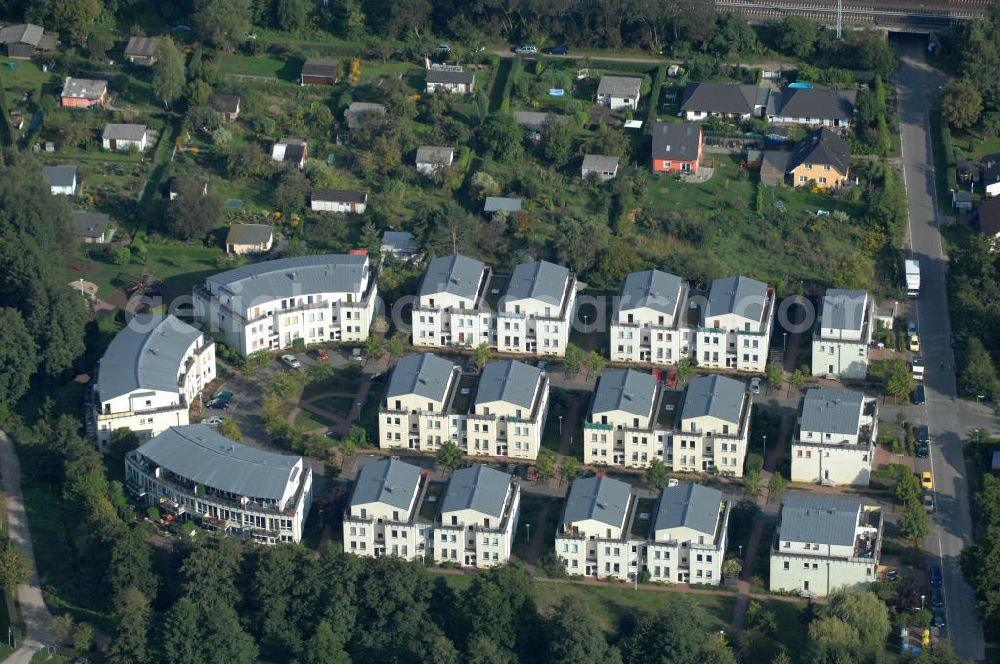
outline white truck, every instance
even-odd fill
[[[912,259],[905,260],[905,284],[908,297],[914,298],[918,297],[920,286],[920,270],[919,261]]]

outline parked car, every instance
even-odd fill
[[[931,606],[935,608],[944,606],[944,604],[942,591],[940,587],[932,586],[930,589],[929,601]]]
[[[751,379],[749,386],[749,392],[752,394],[759,394],[761,389],[761,380],[758,376]]]
[[[929,443],[925,442],[918,441],[916,447],[915,453],[918,458],[929,458]]]
[[[942,585],[943,581],[941,569],[939,565],[933,565],[930,570],[929,581],[931,586],[935,586],[939,587]]]
[[[935,508],[933,496],[929,493],[924,493],[922,496],[922,503],[925,509],[929,513],[933,513]]]
[[[520,54],[534,54],[538,52],[537,46],[531,45],[520,45],[513,49],[514,52]]]
[[[920,344],[919,335],[914,334],[909,337],[909,350],[915,353],[920,351]]]
[[[538,480],[537,468],[534,466],[529,466],[526,471],[525,477],[527,481],[533,482]]]
[[[211,427],[217,426],[221,423],[223,418],[220,416],[212,416],[202,421],[202,423]]]
[[[323,348],[319,348],[312,352],[315,358],[320,361],[329,361],[329,353],[327,349]]]
[[[926,402],[926,394],[924,385],[918,384],[915,389],[913,395],[913,405],[924,405]]]
[[[224,399],[215,399],[208,402],[207,406],[209,409],[220,410],[227,410],[230,402],[230,400]]]
[[[943,608],[936,608],[933,612],[933,616],[931,624],[933,627],[942,628],[946,627],[945,613]]]
[[[898,571],[894,569],[890,569],[886,571],[885,576],[886,580],[891,581],[896,581],[898,578]]]
[[[917,441],[922,442],[929,443],[929,430],[927,425],[918,425],[915,432]]]
[[[301,367],[301,363],[294,355],[286,354],[281,356],[281,361],[290,369],[298,369]]]
[[[565,45],[557,45],[555,46],[547,47],[543,49],[543,53],[549,55],[567,55],[569,52],[569,48]]]
[[[932,474],[930,471],[922,471],[920,478],[920,483],[922,488],[928,491],[933,490],[934,486]]]
[[[675,478],[669,478],[668,481],[668,488],[676,487],[679,485],[679,481]]]
[[[916,336],[918,333],[918,329],[917,322],[910,320],[908,324],[907,332],[909,336]]]

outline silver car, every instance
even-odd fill
[[[301,367],[301,363],[294,355],[286,354],[281,356],[281,360],[288,368],[293,369],[298,369]]]
[[[520,45],[514,49],[514,52],[518,54],[536,54],[538,51],[537,47],[533,45]]]

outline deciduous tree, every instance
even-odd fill
[[[222,211],[222,202],[213,192],[204,193],[204,183],[193,179],[183,178],[177,184],[177,198],[169,202],[167,209],[167,224],[170,232],[183,239],[201,238],[220,223]]]
[[[655,489],[660,490],[667,486],[670,476],[668,468],[660,459],[654,458],[650,463],[645,472],[645,477],[648,483]]]
[[[440,447],[437,454],[437,462],[449,469],[453,473],[462,463],[464,456],[462,450],[456,445],[449,441],[445,441]]]
[[[579,372],[583,361],[584,353],[580,347],[571,342],[567,344],[563,360],[565,372],[571,375]]]
[[[926,511],[921,503],[917,501],[910,501],[906,506],[904,513],[900,520],[899,527],[903,535],[915,543],[919,542],[927,536],[929,532],[929,519]]]
[[[168,34],[158,38],[155,54],[157,59],[153,65],[153,90],[157,97],[163,102],[165,107],[169,108],[175,100],[179,98],[184,90],[185,82],[184,64],[183,57],[172,39]]]
[[[14,593],[17,587],[27,581],[31,571],[31,563],[14,543],[9,541],[0,548],[0,587],[8,593]]]
[[[149,601],[146,596],[135,588],[130,588],[123,593],[120,605],[116,608],[115,615],[116,626],[114,635],[107,652],[107,660],[112,664],[144,664],[153,660],[148,656],[148,634],[150,625],[151,613]]]
[[[592,615],[583,604],[567,598],[560,603],[555,612],[550,629],[548,662],[555,664],[613,664],[621,662],[621,656],[617,649],[609,646],[603,632]]]
[[[966,129],[976,124],[979,120],[983,110],[983,98],[977,86],[971,81],[967,79],[954,79],[947,84],[941,98],[941,109],[942,117],[951,125],[957,129]]]
[[[236,43],[243,40],[244,36],[251,27],[249,5],[249,0],[197,0],[193,17],[194,26],[199,35],[219,48],[231,51]]]
[[[14,308],[0,308],[0,404],[13,405],[28,390],[30,378],[38,366],[35,343],[30,334],[19,311]]]

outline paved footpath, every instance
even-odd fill
[[[12,442],[5,432],[0,431],[0,470],[6,501],[9,537],[31,563],[32,571],[28,582],[17,587],[18,601],[28,634],[17,651],[4,660],[5,664],[28,664],[34,655],[44,644],[49,642],[48,625],[53,618],[45,604],[41,590],[21,488],[20,469],[19,462]]]

